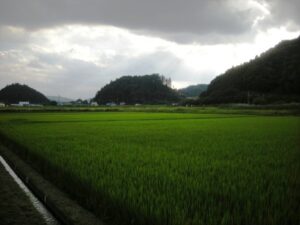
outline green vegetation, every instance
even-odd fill
[[[157,74],[151,74],[153,75],[135,76],[124,76],[111,82],[102,88],[96,95],[94,99],[96,101],[100,104],[105,104],[111,102],[119,103],[124,102],[127,104],[134,104],[138,103],[143,104],[158,104],[174,102],[179,100],[179,95],[174,90],[170,88],[171,83],[170,79],[166,79],[164,76],[160,76]]]
[[[180,94],[181,94],[185,97],[197,97],[203,92],[207,90],[208,85],[206,84],[198,84],[196,85],[191,85],[185,88],[180,89],[178,90]]]
[[[275,47],[269,50],[253,60],[249,62],[233,68],[227,71],[223,74],[215,78],[210,84],[207,91],[202,93],[200,99],[200,103],[205,104],[212,103],[216,104],[223,103],[244,103],[265,104],[277,102],[300,102],[300,36],[296,39],[282,42]]]
[[[128,105],[124,106],[113,106],[115,107],[103,106],[94,107],[86,106],[55,106],[33,107],[15,107],[11,106],[5,107],[0,108],[0,113],[15,112],[153,112],[176,113],[186,113],[217,114],[237,114],[260,115],[300,115],[300,104],[294,103],[296,104],[263,105],[252,105],[234,104],[230,104],[215,106],[205,106],[197,107],[193,106],[189,107],[185,106],[152,105],[148,105],[132,106]]]
[[[281,224],[295,224],[299,223],[300,157],[299,134],[300,121],[299,117],[289,116],[263,116],[230,114],[128,113],[94,113],[21,113],[0,114],[0,130],[3,136],[17,144],[16,152],[45,176],[83,205],[107,221],[122,224],[219,224]]]
[[[28,101],[32,104],[49,104],[50,102],[43,94],[31,88],[26,85],[22,85],[17,83],[16,84],[12,84],[7,86],[1,90],[0,91],[0,102],[4,102],[6,104],[15,104],[20,102],[18,101]]]

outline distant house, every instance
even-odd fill
[[[94,101],[93,101],[89,104],[92,106],[98,106],[98,103]]]
[[[21,101],[17,104],[11,104],[11,106],[24,107],[24,106],[37,107],[41,107],[44,105],[40,104],[30,104],[30,102],[28,101]]]
[[[105,104],[107,105],[105,106],[114,106],[118,105],[114,102],[110,102]]]
[[[5,104],[1,102],[0,103],[0,107],[5,107]]]
[[[127,104],[124,102],[120,102],[120,106],[123,106]]]
[[[21,101],[17,104],[10,104],[13,106],[21,106],[19,107],[26,106],[30,106],[30,105],[29,101]]]
[[[19,104],[19,106],[29,106],[30,104],[30,102],[28,101],[21,101],[17,104]]]

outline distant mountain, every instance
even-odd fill
[[[209,85],[207,91],[202,93],[200,97],[200,102],[205,103],[261,103],[286,102],[300,102],[300,36],[296,39],[282,42],[276,46],[247,63],[241,65],[228,70],[223,74],[215,78]]]
[[[32,104],[48,104],[50,101],[41,93],[30,87],[26,85],[23,85],[16,83],[7,86],[1,90],[0,91],[0,102],[4,102],[6,104],[15,104],[20,102],[18,101],[28,101]]]
[[[66,103],[74,101],[74,100],[69,98],[58,96],[47,96],[47,97],[49,100],[54,101],[58,103]]]
[[[96,101],[100,104],[105,104],[109,102],[113,102],[117,103],[124,102],[127,104],[133,104],[137,103],[146,104],[156,104],[172,102],[179,100],[179,94],[174,90],[170,88],[171,84],[171,80],[157,74],[151,74],[153,75],[133,76],[124,76],[111,82],[102,88],[96,95],[94,99]]]
[[[185,97],[197,97],[203,92],[207,90],[208,84],[199,84],[195,85],[191,85],[185,88],[180,89],[178,90],[180,94],[181,94]]]

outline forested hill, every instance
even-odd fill
[[[170,80],[156,74],[151,75],[137,76],[124,76],[111,82],[102,88],[96,95],[94,99],[96,101],[100,104],[105,104],[109,102],[113,102],[117,103],[124,102],[127,104],[134,104],[138,103],[143,104],[155,104],[166,103],[176,101],[179,99],[178,93],[170,88]],[[167,81],[167,83],[164,82]]]
[[[197,97],[203,92],[207,90],[207,86],[209,85],[206,84],[199,84],[195,85],[191,85],[185,88],[180,89],[178,90],[180,94],[181,94],[185,97]]]
[[[28,101],[32,104],[45,104],[49,103],[49,100],[41,93],[33,89],[26,85],[23,85],[16,83],[7,86],[1,90],[0,91],[0,102],[4,102],[6,104],[15,104],[19,102],[20,101]]]
[[[262,54],[249,62],[233,68],[227,71],[223,74],[215,78],[209,85],[207,91],[200,95],[200,102],[205,103],[263,103],[300,101],[300,36],[296,39],[282,42],[273,48]]]

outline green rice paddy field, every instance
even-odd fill
[[[109,224],[173,224],[200,225],[241,224],[245,225],[274,224],[299,224],[300,206],[300,116],[261,116],[250,115],[169,113],[115,112],[91,113],[0,113],[0,133],[18,145],[17,153],[44,176],[50,180],[87,208],[92,211]]]

